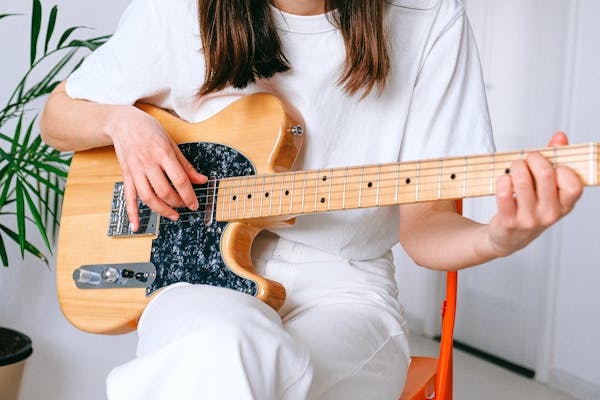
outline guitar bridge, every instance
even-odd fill
[[[123,237],[144,235],[145,236],[156,235],[158,228],[158,215],[138,199],[137,205],[140,221],[139,229],[135,232],[131,231],[126,208],[126,202],[124,196],[124,189],[123,182],[117,182],[114,186],[112,204],[109,222],[108,233],[108,237]]]

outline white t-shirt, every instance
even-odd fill
[[[121,19],[117,32],[107,43],[88,57],[78,70],[69,77],[66,88],[69,97],[111,104],[132,104],[139,99],[172,110],[184,119],[194,123],[206,119],[243,95],[258,92],[271,92],[287,100],[299,110],[305,121],[306,139],[295,169],[316,169],[491,152],[494,148],[478,54],[472,33],[461,0],[388,0],[386,22],[390,39],[392,69],[385,89],[380,96],[373,92],[361,101],[358,96],[348,96],[337,83],[345,55],[343,39],[326,15],[308,16],[291,15],[272,8],[285,55],[292,69],[242,89],[230,88],[199,98],[195,95],[205,79],[205,66],[197,18],[197,0],[134,0]],[[368,259],[382,255],[398,241],[398,207],[381,207],[328,213],[299,217],[294,228],[280,229],[274,232],[288,239],[351,259]]]

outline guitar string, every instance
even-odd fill
[[[299,211],[291,213],[273,213],[272,210],[266,215],[259,214],[266,208],[265,207],[243,207],[243,212],[234,217],[229,213],[227,213],[230,220],[238,219],[259,218],[265,216],[282,216],[294,214],[302,214],[303,212]],[[434,182],[426,182],[422,184],[421,188],[426,188],[418,191],[422,199],[434,200],[438,199],[438,184]],[[483,188],[487,189],[490,188],[487,177],[485,177],[476,181],[485,181],[482,183],[478,183],[467,186],[471,192],[479,190]],[[443,196],[439,199],[459,199],[465,197],[473,197],[491,195],[490,190],[485,190],[481,193],[477,192],[477,195],[470,195],[463,196],[461,195],[445,197]],[[178,214],[181,216],[196,215],[203,218],[207,211],[191,211],[189,212],[182,212]],[[371,200],[376,197],[376,194],[371,192],[361,198],[367,203]],[[328,208],[319,209],[318,207],[307,211],[304,213],[313,213],[323,211],[328,211]],[[369,204],[364,207],[348,207],[343,209],[367,208],[375,206],[374,202],[373,204]],[[178,223],[176,221],[166,220],[160,224]],[[392,189],[397,186],[393,185],[391,186],[384,186],[380,189]],[[399,201],[398,204],[409,203],[413,201]],[[150,216],[140,218],[141,221],[151,218]],[[216,207],[212,209],[216,216],[217,212]],[[314,196],[314,192],[310,192],[307,196]],[[253,215],[258,209],[259,215]],[[333,193],[343,193],[341,190]],[[404,198],[410,192],[403,194]],[[149,210],[146,205],[145,210]]]
[[[476,179],[471,179],[472,182],[485,180],[484,184],[473,183],[468,186],[471,189],[488,186],[488,179],[486,176]],[[316,192],[312,189],[319,189],[315,188],[309,187],[310,190],[296,194],[295,192],[289,197],[308,196],[314,196]],[[439,182],[428,182],[422,179],[421,186],[427,185],[432,186],[438,189],[440,188]],[[396,184],[389,186],[379,184],[379,189],[393,189],[397,187]],[[397,180],[393,178],[379,180],[382,183],[388,182],[392,180],[396,181]],[[140,207],[140,211],[146,210],[150,209],[144,205]],[[458,184],[464,181],[460,178],[455,180]],[[336,194],[343,193],[343,191],[334,191],[331,193]],[[427,194],[427,191],[419,190],[419,193]],[[252,210],[257,209],[255,206],[249,209]],[[387,175],[394,173],[394,171],[390,171]],[[208,196],[200,196],[199,199],[201,199]],[[471,174],[478,171],[469,171]],[[248,209],[247,204],[243,208]],[[259,206],[258,210],[263,210]],[[339,184],[337,186],[341,186],[344,184]],[[587,161],[578,161],[583,162],[587,163]],[[489,170],[484,171],[489,173]],[[439,177],[439,174],[434,175]],[[408,187],[403,185],[397,185],[401,186]],[[267,183],[265,186],[269,186]],[[249,192],[244,194],[250,194]],[[335,186],[337,185],[330,185]]]
[[[200,188],[195,188],[194,191],[198,200],[203,200],[209,197],[213,197],[213,194],[207,193],[216,189],[226,190],[232,188],[229,186],[220,188],[217,184],[226,181],[234,183],[236,179],[249,181],[248,186],[254,186],[259,185],[267,187],[279,188],[282,183],[290,183],[283,180],[282,176],[284,173],[276,174],[243,176],[232,178],[213,179],[210,181],[215,183],[215,187],[208,187],[204,186]],[[407,179],[416,179],[416,176],[409,174],[405,172],[417,172],[418,168],[413,170],[399,170],[381,172],[381,176],[388,176],[393,175],[393,177],[380,178],[379,180],[373,179],[371,183],[376,182],[384,182],[392,180],[396,181],[396,176],[400,171],[400,181],[404,181]],[[588,164],[590,159],[573,159],[574,156],[570,155],[567,157],[557,158],[556,162],[556,166],[567,165],[574,166],[583,163]],[[470,175],[483,172],[489,175],[491,163],[481,163],[467,166],[466,170]],[[439,172],[430,174],[419,173],[419,181],[426,181],[430,178],[436,178],[440,177],[440,167],[423,168],[421,171],[434,170]],[[465,166],[456,165],[454,169],[449,169],[444,175],[456,175],[455,181],[460,181],[459,177],[465,170]],[[325,172],[331,172],[331,169],[308,171],[305,174],[309,179],[313,179]],[[366,175],[362,174],[341,175],[339,176],[324,175],[329,180],[338,178],[357,178]],[[319,185],[319,187],[327,186],[328,187],[344,186],[343,182],[340,183],[326,184]],[[267,182],[270,178],[271,181],[275,180],[278,181],[273,185]],[[495,169],[499,171],[503,168],[496,164]],[[485,168],[479,169],[474,169],[469,167],[478,167],[485,166]],[[290,174],[304,173],[304,170]],[[242,192],[242,194],[249,194],[255,192]],[[347,182],[346,185],[356,183],[358,182]],[[375,176],[377,173],[373,172],[371,175]],[[240,193],[231,192],[232,195]],[[312,173],[315,176],[307,176]],[[315,186],[310,185],[309,189]],[[263,183],[260,182],[262,179]]]

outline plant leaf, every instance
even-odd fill
[[[25,170],[25,173],[41,183],[47,187],[45,188],[51,189],[61,194],[63,193],[63,190],[58,186],[53,183],[49,180],[43,177],[39,172],[35,171]]]
[[[37,115],[30,123],[27,129],[25,136],[22,141],[23,142],[19,144],[20,149],[19,150],[19,155],[17,161],[17,163],[19,166],[23,164],[23,160],[27,154],[28,152],[29,146],[29,142],[35,121],[37,119]]]
[[[8,267],[8,258],[5,245],[1,233],[0,235],[0,257],[2,261],[3,267]]]
[[[84,26],[75,26],[69,28],[64,31],[59,40],[56,49],[57,49],[61,48],[62,44],[66,42],[66,41],[73,32],[78,29],[83,28],[88,28]]]
[[[104,38],[105,37],[101,37],[92,39],[84,40],[73,40],[69,43],[68,47],[85,47],[92,51],[96,50],[99,47],[106,41],[104,40],[100,40]]]
[[[64,192],[60,193],[56,191],[54,193],[53,209],[51,213],[53,217],[52,234],[54,240],[57,236],[57,231],[59,224],[58,216],[59,208],[61,204],[60,200]],[[59,185],[59,178],[55,175],[53,175],[55,185]]]
[[[0,209],[1,211],[2,207],[6,205],[6,202],[11,184],[14,177],[14,172],[7,164],[6,168],[3,168],[1,172],[3,177],[6,176],[4,183],[3,181],[3,186],[2,191],[0,195]],[[5,173],[5,170],[11,171]]]
[[[15,128],[15,132],[13,138],[8,141],[11,142],[11,146],[10,153],[12,155],[16,154],[20,139],[21,130],[22,128],[23,114],[19,115],[19,119]]]
[[[30,55],[30,67],[35,63],[37,50],[37,45],[40,31],[42,14],[42,8],[40,0],[33,0],[33,6],[31,24],[31,32]]]
[[[30,212],[41,236],[50,252],[52,252],[52,248],[49,242],[44,225],[41,218],[39,210],[36,206],[27,190],[23,190],[22,192],[27,203]]]
[[[67,172],[56,167],[52,165],[37,161],[32,161],[32,163],[31,164],[37,167],[47,171],[52,172],[59,176],[66,178],[67,176]]]
[[[17,179],[16,182],[16,215],[18,230],[18,242],[20,247],[22,259],[24,257],[25,247],[26,230],[25,221],[25,207],[23,195],[23,190],[22,186],[21,181]]]
[[[48,45],[51,39],[52,35],[54,31],[57,15],[58,8],[55,4],[51,10],[48,22],[48,26],[47,26],[45,42],[44,49],[44,55],[46,55],[48,50]]]
[[[7,13],[9,14],[0,14],[0,19],[2,19],[6,17],[12,16],[16,16],[21,15],[23,14],[11,13]]]
[[[41,260],[47,265],[49,265],[47,257],[38,249],[32,244],[29,241],[25,240],[25,250]],[[19,243],[20,239],[19,235],[4,225],[0,225],[0,229],[8,235],[11,239],[17,243]]]

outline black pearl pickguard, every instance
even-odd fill
[[[228,222],[216,222],[216,205],[207,211],[206,195],[209,185],[194,185],[199,201],[199,209],[193,212],[186,208],[177,210],[181,217],[175,223],[163,217],[160,218],[158,237],[152,242],[151,261],[156,268],[157,274],[156,279],[147,289],[147,295],[161,288],[177,282],[186,282],[194,284],[205,284],[232,289],[252,295],[256,295],[258,288],[254,281],[239,277],[228,268],[221,255],[221,236]],[[257,172],[249,160],[233,148],[213,143],[185,143],[178,146],[193,166],[200,172],[212,179],[218,179],[236,176],[253,175]],[[212,222],[206,226],[205,212],[213,212]],[[219,190],[217,184],[215,190]]]

